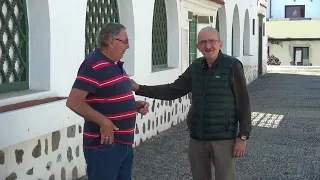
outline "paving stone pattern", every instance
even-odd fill
[[[237,160],[237,180],[320,180],[320,76],[320,72],[308,75],[296,74],[290,74],[270,73],[263,76],[248,85],[251,99],[253,131],[252,136],[248,142],[246,156]],[[187,180],[191,179],[187,154],[188,138],[186,122],[182,122],[175,126],[153,138],[144,142],[135,148],[135,157],[133,175],[133,180]]]

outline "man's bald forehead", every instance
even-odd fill
[[[201,29],[198,35],[198,40],[200,35],[200,34],[205,31],[212,31],[212,32],[217,34],[219,41],[220,39],[219,32],[214,28],[210,26],[206,27],[205,27]]]

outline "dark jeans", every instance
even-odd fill
[[[132,167],[133,161],[133,150],[132,145],[128,145],[116,143],[111,144],[105,144],[102,148],[88,149],[84,149],[84,154],[87,165],[87,170],[88,180],[131,180]]]

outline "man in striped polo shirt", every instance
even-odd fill
[[[136,101],[132,92],[132,87],[130,79],[123,68],[123,62],[120,61],[129,45],[126,29],[123,25],[116,23],[108,23],[100,32],[98,40],[99,47],[93,53],[89,54],[79,68],[78,74],[71,91],[67,103],[67,107],[85,119],[83,135],[83,148],[87,166],[88,180],[130,180],[133,160],[133,152],[132,145],[134,142],[134,134],[137,112],[145,115],[148,111],[149,103],[141,101]]]

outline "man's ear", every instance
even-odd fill
[[[220,40],[219,42],[220,46],[221,49],[223,45],[223,41]]]
[[[196,48],[200,51],[200,45],[198,44],[196,44]]]
[[[114,42],[113,38],[108,38],[107,43],[108,46],[113,47],[113,42]]]

